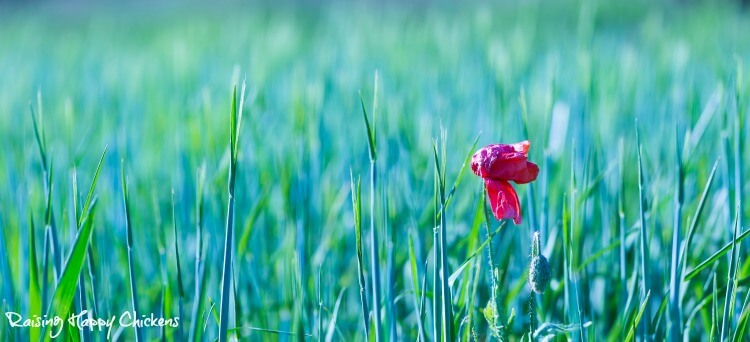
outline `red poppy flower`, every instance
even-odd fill
[[[484,179],[493,213],[497,219],[512,219],[516,225],[521,223],[521,215],[520,204],[516,193],[509,181],[519,184],[525,184],[535,180],[539,172],[538,166],[527,160],[527,155],[530,144],[529,140],[509,145],[503,144],[493,144],[486,146],[475,153],[472,157],[471,167],[474,173]]]

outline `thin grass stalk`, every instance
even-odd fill
[[[437,215],[433,222],[433,269],[432,286],[433,290],[432,303],[433,335],[433,341],[440,341],[442,334],[442,322],[441,318],[442,306],[442,301],[438,299],[440,284],[439,279],[440,257],[439,231]],[[434,179],[434,205],[436,209],[440,207],[438,194],[439,180],[436,172]]]
[[[619,239],[620,239],[619,250],[620,278],[620,283],[622,287],[621,296],[621,307],[624,306],[622,301],[626,301],[628,291],[626,286],[627,282],[627,266],[626,243],[626,230],[627,228],[625,223],[624,192],[625,177],[624,168],[624,140],[620,138],[619,147],[619,171],[618,206],[617,210],[619,219],[618,223]]]
[[[48,307],[49,280],[51,245],[51,234],[50,227],[46,225],[44,233],[43,253],[42,260],[41,285],[42,308]]]
[[[680,299],[681,297],[681,288],[679,270],[682,223],[681,216],[682,215],[684,174],[682,166],[681,154],[679,149],[681,145],[676,130],[675,135],[675,180],[674,213],[671,262],[670,268],[669,315],[669,330],[668,335],[669,341],[675,342],[682,340],[682,312]]]
[[[709,193],[717,170],[719,161],[717,160],[714,164],[708,178],[693,217],[691,221],[685,241],[683,245],[680,258],[681,264],[680,268],[681,270],[681,285],[685,283],[687,279],[687,272],[686,263],[689,249],[693,240],[698,223],[699,222]]]
[[[355,183],[353,175],[350,170],[351,184],[352,200],[354,220],[356,251],[358,276],[360,299],[362,310],[363,322],[363,326],[366,340],[369,340],[369,311],[367,293],[367,282],[365,277],[364,262],[362,239],[361,208],[361,183],[359,177]]]
[[[74,304],[77,312],[81,312],[88,311],[86,301],[86,290],[85,273],[81,272],[79,276],[77,291]],[[77,175],[76,175],[75,168],[72,174],[72,188],[71,188],[73,199],[72,203],[73,209],[74,226],[79,220],[79,214]],[[92,340],[90,329],[83,329],[82,334],[82,338],[84,342],[87,342]],[[74,233],[75,235],[81,227],[73,227]],[[90,249],[91,248],[87,248],[87,260]],[[89,240],[89,246],[91,243]]]
[[[446,166],[446,146],[447,134],[445,130],[441,128],[441,152],[442,162],[438,162],[437,144],[433,145],[435,154],[438,180],[439,206],[441,214],[440,217],[440,232],[439,236],[440,254],[440,265],[441,295],[442,303],[441,307],[442,313],[441,317],[442,322],[443,340],[453,340],[452,296],[448,280],[449,275],[447,255],[447,241],[446,237],[447,233],[445,208],[446,202],[445,186],[446,182],[445,168]]]
[[[177,226],[176,221],[175,206],[174,195],[174,189],[172,189],[172,220],[174,239],[174,251],[175,255],[177,272],[178,302],[178,317],[183,317],[183,301],[185,296],[185,292],[182,280],[182,275],[180,258],[179,247],[179,235]],[[184,340],[184,336],[183,332],[182,325],[179,325],[176,330],[177,335],[176,336],[176,340]]]
[[[205,164],[203,164],[199,170],[196,191],[196,207],[195,211],[196,225],[196,250],[194,270],[194,282],[195,284],[193,300],[193,305],[191,317],[191,323],[189,331],[189,341],[195,342],[198,334],[198,329],[200,320],[199,313],[203,298],[202,293],[203,284],[202,269],[202,265],[201,261],[203,256],[203,211],[204,199],[203,195],[205,180]]]
[[[389,201],[388,194],[384,186],[382,195],[383,201],[383,223],[386,228],[386,287],[387,285],[386,294],[387,295],[386,302],[386,316],[388,319],[388,341],[396,341],[397,339],[395,308],[396,297],[395,288],[396,279],[395,268],[395,253],[394,248],[395,242],[393,238],[395,231],[389,220],[388,214],[389,210]]]
[[[646,298],[646,294],[650,292],[649,265],[650,260],[649,255],[648,238],[646,230],[645,205],[645,195],[642,159],[642,152],[639,133],[636,120],[636,144],[638,164],[638,184],[639,194],[640,216],[639,241],[640,248],[641,274],[641,287],[640,291],[641,302],[645,302]],[[651,330],[650,324],[651,318],[650,311],[647,306],[645,309],[646,319],[641,320],[642,324],[639,324],[638,332],[641,339],[646,339]]]
[[[375,112],[373,112],[373,123],[371,126],[369,121],[362,97],[360,95],[360,102],[367,132],[368,140],[370,164],[370,235],[372,279],[372,292],[375,338],[376,342],[381,341],[381,319],[380,315],[381,293],[381,276],[379,258],[379,244],[378,233],[376,227],[376,202],[377,160],[375,126]],[[377,103],[377,78],[376,81],[376,88],[373,105],[374,110]]]
[[[29,275],[29,316],[32,317],[35,315],[40,316],[42,315],[42,307],[43,303],[40,297],[39,276],[38,271],[35,236],[35,228],[32,211],[29,209],[29,254],[30,252],[29,263],[30,268]],[[41,330],[39,327],[31,327],[29,331],[29,341],[38,341],[40,336]]]
[[[417,317],[418,337],[418,341],[423,342],[427,341],[425,335],[422,317],[423,308],[420,302],[420,298],[419,276],[419,271],[417,262],[417,258],[414,246],[414,234],[410,232],[408,241],[411,277],[411,282],[413,293],[413,299]]]
[[[572,255],[571,245],[572,235],[571,230],[573,229],[575,217],[574,212],[576,202],[575,191],[576,182],[575,173],[575,163],[576,155],[575,144],[572,144],[571,153],[571,161],[568,200],[563,200],[563,218],[562,222],[563,240],[563,260],[564,280],[563,284],[564,290],[564,310],[565,316],[570,324],[576,323],[575,315],[573,312],[573,305],[571,297],[572,269],[571,261]]]
[[[224,256],[222,270],[219,330],[219,342],[225,342],[228,338],[228,333],[230,301],[232,278],[234,221],[235,201],[235,190],[237,159],[237,153],[239,133],[245,89],[245,85],[243,82],[239,106],[237,102],[237,86],[235,85],[233,92],[230,120],[230,158],[228,180],[228,203],[225,234],[224,249]]]
[[[242,319],[242,302],[238,293],[237,292],[237,283],[239,277],[232,277],[232,295],[234,299],[234,320],[233,325],[238,328],[235,328],[229,331],[234,333],[234,340],[240,341],[240,334],[242,328],[239,328],[240,324],[236,322]],[[233,274],[238,274],[236,266],[232,263],[232,270]]]
[[[322,278],[322,267],[318,267],[318,280],[317,284],[318,289],[317,293],[318,305],[317,330],[318,341],[321,342],[323,341],[323,313]]]
[[[52,252],[54,277],[56,283],[61,271],[63,260],[61,247],[54,219],[54,214],[52,210],[51,195],[52,197],[52,178],[53,162],[51,158],[48,158],[44,131],[41,101],[41,94],[37,93],[37,105],[39,108],[39,115],[35,115],[34,107],[30,103],[30,114],[32,118],[35,140],[36,140],[41,162],[43,175],[43,182],[46,200],[45,205],[45,228],[49,227],[51,238],[50,252]]]
[[[129,195],[125,173],[124,160],[122,160],[121,167],[121,182],[123,198],[123,202],[125,215],[125,222],[127,238],[128,270],[129,268],[129,281],[131,296],[131,304],[135,317],[139,313],[137,284],[135,279],[134,258],[134,242],[132,228],[132,224],[130,212]],[[134,326],[135,336],[135,342],[144,341],[141,329],[137,326]]]
[[[734,121],[733,125],[734,129],[733,133],[734,137],[734,180],[735,202],[738,210],[741,214],[737,216],[737,227],[743,227],[743,173],[743,160],[742,156],[744,151],[744,138],[743,134],[744,114],[742,110],[742,104],[740,101],[742,74],[742,67],[741,60],[737,59],[737,68],[735,78],[734,104],[733,117]]]
[[[166,236],[161,237],[165,240],[163,246],[161,241],[159,243],[159,250],[162,273],[161,276],[161,293],[160,312],[162,317],[166,317],[168,311],[167,304],[171,297],[171,292],[168,283],[169,272],[168,269],[167,257],[164,245],[166,245]],[[161,326],[159,329],[160,335],[160,339],[162,342],[166,342],[166,337],[167,335],[165,326]]]
[[[737,239],[739,226],[738,226],[740,214],[739,203],[736,210],[732,241],[732,246],[730,254],[728,277],[722,320],[720,334],[720,341],[724,341],[725,336],[729,333],[729,329],[731,329],[731,324],[732,318],[730,315],[730,308],[735,304],[732,300],[734,289],[736,285],[735,281],[737,270],[736,260],[738,256],[737,249],[738,242]]]
[[[531,233],[534,234],[534,232],[539,230],[539,225],[536,214],[536,203],[534,193],[534,183],[530,183],[526,185],[527,191],[527,198],[528,212],[527,216],[530,222]],[[528,111],[525,88],[521,86],[519,97],[519,104],[521,108],[521,113],[523,133],[524,139],[529,139],[528,124]]]

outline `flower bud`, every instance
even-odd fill
[[[529,284],[532,291],[539,294],[543,293],[549,283],[551,279],[551,268],[547,259],[543,255],[539,254],[539,255],[532,258],[529,271]]]

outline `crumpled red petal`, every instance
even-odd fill
[[[539,167],[535,164],[531,162],[527,162],[526,167],[520,171],[517,172],[509,179],[518,184],[525,184],[530,182],[536,180],[539,172]]]
[[[489,178],[510,181],[520,184],[528,183],[536,179],[539,169],[537,165],[527,161],[527,155],[530,145],[530,141],[524,141],[513,144],[493,144],[486,146],[475,153],[472,157],[471,167],[474,173],[483,178]]]
[[[476,152],[472,157],[472,169],[475,174],[483,178],[491,178],[509,180],[517,173],[522,171],[526,168],[527,162],[527,158],[523,153],[514,151],[509,145],[490,145]]]
[[[520,203],[517,194],[510,183],[506,181],[486,178],[484,180],[490,202],[490,206],[496,219],[500,220],[505,219],[512,219],[515,225],[521,224],[521,214]]]

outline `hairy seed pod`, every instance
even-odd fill
[[[532,291],[540,294],[544,292],[551,279],[551,269],[548,260],[541,254],[532,258],[529,271],[529,284]]]

